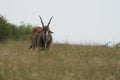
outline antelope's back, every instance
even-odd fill
[[[38,32],[42,30],[42,27],[35,27],[34,29],[33,27],[31,39],[34,37],[32,36],[36,36],[34,35],[38,34]]]
[[[33,27],[32,35],[33,35],[37,32],[43,29],[41,28],[43,27],[35,27],[34,29]]]

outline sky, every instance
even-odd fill
[[[23,22],[26,24],[29,23],[35,26],[41,26],[41,24],[40,20],[38,16],[40,15],[42,18],[45,24],[47,24],[51,16],[55,16],[54,17],[51,22],[50,27],[52,29],[50,30],[54,32],[53,37],[53,41],[56,42],[66,42],[76,44],[104,44],[108,42],[112,42],[112,44],[114,44],[120,42],[120,0],[0,0],[0,13],[8,19],[9,22],[14,24],[19,25]]]

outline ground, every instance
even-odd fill
[[[63,44],[55,43],[52,45],[50,50],[42,51],[37,50],[39,49],[35,49],[34,52],[31,48],[31,50],[28,49],[30,44],[30,42],[28,41],[18,41],[10,40],[6,43],[0,43],[0,80],[120,80],[120,48],[118,47],[111,48],[111,47],[96,45],[93,46],[89,45],[77,45]]]

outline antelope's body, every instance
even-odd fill
[[[31,41],[31,47],[30,45],[29,49],[32,48],[33,48],[34,51],[35,47],[37,47],[41,50],[49,49],[51,44],[52,44],[52,37],[51,33],[52,33],[54,32],[50,31],[49,25],[51,21],[52,17],[51,17],[49,22],[48,25],[44,26],[44,24],[41,17],[40,18],[42,25],[42,27],[35,27],[32,32]]]
[[[40,31],[42,30],[42,27],[35,27],[35,29],[34,27],[32,31],[31,42],[31,47],[30,45],[29,50],[31,48],[35,49],[35,47],[38,47],[38,44],[39,32]]]

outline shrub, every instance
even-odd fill
[[[8,39],[20,40],[24,40],[29,38],[31,33],[32,27],[32,25],[31,24],[27,24],[21,23],[21,25],[19,26],[15,25],[11,23],[8,23],[7,19],[5,19],[1,14],[0,17],[0,42],[2,42]]]

